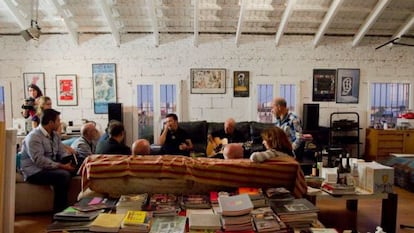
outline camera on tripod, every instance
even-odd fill
[[[24,103],[21,108],[23,109],[32,110],[34,109],[35,103],[35,99],[33,98],[27,98],[29,99],[25,99]]]

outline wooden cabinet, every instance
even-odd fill
[[[390,153],[401,153],[414,154],[414,130],[393,130],[371,129],[367,129],[366,132],[365,155],[364,159],[368,161],[379,160],[388,157]]]

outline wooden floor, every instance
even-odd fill
[[[381,211],[381,200],[360,200],[358,204],[358,213],[346,210],[346,201],[318,200],[317,205],[320,209],[319,217],[322,223],[327,227],[335,227],[341,231],[345,229],[351,229],[353,226],[357,226],[358,231],[362,233],[370,232],[374,233],[376,226],[380,225]],[[400,224],[414,225],[414,193],[395,187],[394,189],[398,196],[397,230],[396,231],[400,233],[414,233],[414,229],[399,229]],[[37,215],[17,215],[15,221],[14,227],[15,233],[41,233],[45,232],[46,225],[50,224],[52,220],[51,214],[39,214]]]

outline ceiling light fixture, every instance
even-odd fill
[[[32,39],[35,40],[39,40],[41,32],[40,31],[41,29],[38,24],[38,10],[39,4],[38,0],[35,0],[31,2],[31,27],[27,29],[20,32],[20,33],[26,41],[28,41]],[[33,17],[33,12],[35,13],[35,17]]]

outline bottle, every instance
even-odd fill
[[[315,177],[319,177],[319,173],[318,160],[318,152],[315,152],[314,157],[314,162],[312,166],[312,176]]]
[[[344,181],[345,175],[345,168],[343,167],[342,160],[342,154],[339,154],[339,161],[337,169],[337,184],[343,184],[346,182]]]
[[[353,182],[353,178],[351,174],[350,158],[350,154],[348,152],[346,155],[346,163],[344,171],[345,171],[345,175],[343,176],[345,176],[344,180],[346,185],[354,186]]]
[[[351,173],[350,159],[350,155],[348,152],[346,155],[346,161],[345,172],[347,173]]]

